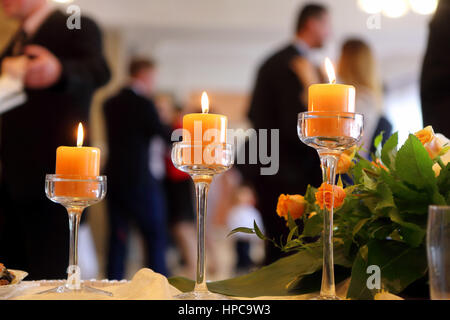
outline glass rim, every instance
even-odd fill
[[[429,205],[429,211],[430,209],[433,210],[450,210],[450,205]]]
[[[359,113],[352,112],[330,111],[305,111],[307,112],[302,112],[298,114],[298,118],[299,120],[304,119],[315,119],[319,118],[338,119],[349,119],[364,118],[363,114]]]
[[[46,174],[45,180],[47,181],[58,182],[106,182],[107,180],[107,176],[103,175],[93,177],[91,176],[76,175],[64,174]]]

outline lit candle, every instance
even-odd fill
[[[210,144],[221,144],[226,143],[227,138],[226,134],[227,128],[227,117],[223,115],[213,114],[209,114],[209,100],[206,92],[203,92],[201,100],[202,109],[202,113],[196,113],[188,114],[183,117],[183,142],[190,144],[195,147],[191,150],[197,152],[191,152],[192,158],[189,160],[196,164],[205,163],[203,153],[206,147]],[[187,162],[189,162],[188,158],[185,158]]]
[[[355,87],[350,85],[336,84],[336,77],[334,68],[329,58],[325,58],[325,65],[330,84],[315,84],[310,86],[309,88],[308,111],[320,111],[343,112],[355,112]]]
[[[346,112],[355,113],[355,98],[356,92],[354,87],[350,85],[336,84],[336,78],[334,68],[329,58],[326,58],[325,63],[326,70],[329,78],[329,84],[314,84],[309,87],[309,96],[308,111],[317,113],[318,118],[308,120],[308,136],[336,137],[340,137],[349,135],[352,129],[352,124],[355,123],[346,117]],[[322,118],[325,116],[330,116],[330,118]],[[341,113],[339,118],[336,116]]]
[[[56,174],[65,175],[75,175],[87,177],[95,177],[99,175],[100,163],[100,149],[91,147],[83,147],[83,140],[84,136],[82,123],[80,123],[78,127],[77,147],[70,147],[62,146],[57,148],[56,169]]]
[[[83,147],[83,127],[80,122],[78,128],[77,147],[72,147],[62,146],[57,148],[56,163],[56,174],[61,176],[62,178],[73,179],[77,178],[84,179],[94,178],[99,176],[100,164],[100,149],[91,147]],[[92,185],[89,183],[74,183],[70,184],[65,182],[60,182],[55,187],[56,189],[55,193],[61,196],[86,197],[91,193]]]

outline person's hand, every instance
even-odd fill
[[[25,76],[29,59],[25,56],[19,56],[17,57],[7,57],[2,60],[2,64],[1,68],[2,72],[3,75],[7,75],[18,79],[23,79]]]
[[[30,45],[25,47],[25,54],[30,58],[25,77],[25,87],[33,89],[45,89],[57,83],[61,76],[62,70],[62,65],[58,58],[45,48],[37,45]]]

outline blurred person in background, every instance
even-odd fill
[[[256,194],[252,185],[246,182],[242,182],[238,187],[234,189],[233,196],[233,205],[227,217],[227,225],[230,231],[240,227],[254,228],[254,222],[256,222],[259,227],[262,228],[262,221],[260,212],[256,208],[257,199],[256,198]],[[250,269],[256,265],[251,256],[251,248],[253,240],[260,241],[253,235],[239,233],[233,236],[235,240],[235,248],[237,259],[235,267],[235,272],[237,275],[244,274],[250,271]]]
[[[9,17],[17,19],[21,23],[18,31],[0,55],[1,73],[8,72],[22,75],[27,101],[2,115],[1,136],[1,155],[0,244],[1,242],[0,259],[8,268],[27,270],[30,280],[43,279],[61,279],[65,277],[68,259],[69,237],[68,221],[64,208],[51,202],[45,197],[43,187],[46,174],[55,172],[55,152],[58,146],[73,145],[76,140],[75,129],[80,121],[87,127],[92,97],[97,88],[107,83],[110,77],[109,69],[103,55],[101,32],[94,21],[86,17],[81,17],[79,29],[68,30],[67,23],[68,17],[61,11],[52,9],[46,0],[0,0],[4,13]],[[88,138],[84,144],[89,145]]]
[[[196,268],[196,250],[195,205],[194,201],[195,197],[192,180],[188,174],[176,169],[172,162],[171,157],[170,146],[168,146],[165,158],[165,164],[166,172],[164,184],[167,203],[168,221],[168,225],[177,248],[180,254],[184,271],[180,273],[190,277],[194,277]],[[159,94],[156,100],[156,104],[162,121],[174,130],[182,128],[182,115],[179,109],[175,105],[173,97],[167,94]]]
[[[376,152],[373,142],[378,135],[383,131],[383,143],[389,138],[392,133],[392,124],[385,118],[383,107],[383,103],[382,82],[378,75],[376,61],[371,49],[363,40],[357,39],[350,39],[345,41],[342,47],[337,69],[337,74],[340,82],[352,85],[356,88],[356,112],[360,113],[364,115],[364,134],[362,140],[362,145],[367,152],[361,152],[364,156],[368,158],[371,152]]]
[[[308,184],[315,185],[320,185],[321,175],[318,156],[315,150],[300,142],[296,130],[298,113],[307,111],[307,91],[310,84],[320,82],[320,73],[310,60],[311,50],[323,47],[331,32],[331,23],[329,13],[323,5],[309,4],[302,8],[298,16],[294,36],[292,42],[268,58],[259,69],[250,106],[249,117],[255,129],[279,129],[279,169],[278,174],[262,176],[257,166],[246,165],[241,167],[245,179],[254,183],[259,201],[259,206],[268,238],[279,238],[282,234],[287,236],[288,232],[285,221],[276,215],[275,211],[278,197],[281,193],[294,194],[304,194]],[[282,256],[281,251],[269,242],[266,242],[266,252],[265,265],[273,262]]]
[[[448,84],[450,76],[450,0],[440,0],[437,10],[430,24],[428,44],[422,68],[421,83],[421,92],[422,110],[424,126],[432,125],[435,131],[449,137],[450,135],[450,127],[448,119],[450,118],[450,90]]]
[[[144,58],[134,58],[129,64],[129,83],[116,95],[105,102],[104,109],[109,148],[109,154],[106,169],[106,173],[108,177],[108,190],[107,199],[110,228],[109,248],[107,274],[109,279],[123,279],[125,272],[125,262],[127,257],[130,223],[134,222],[141,232],[145,245],[146,266],[157,272],[167,276],[167,271],[165,258],[167,237],[166,212],[166,206],[162,183],[152,175],[149,165],[150,153],[150,142],[155,136],[160,136],[166,141],[170,141],[170,129],[161,122],[152,98],[156,79],[156,67],[152,60]]]

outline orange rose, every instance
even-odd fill
[[[337,167],[337,174],[344,174],[348,172],[352,165],[352,157],[345,153],[342,153],[340,156]]]
[[[284,218],[287,222],[288,218],[288,212],[294,220],[300,218],[303,214],[306,206],[306,202],[303,196],[299,195],[289,195],[281,194],[279,197],[276,210],[278,215]]]
[[[432,159],[436,158],[439,154],[441,151],[443,147],[441,142],[436,135],[433,130],[432,126],[427,126],[427,127],[415,133],[415,135],[420,141],[423,145],[429,154],[431,158]]]
[[[329,211],[331,210],[333,199],[333,186],[327,183],[323,183],[316,193],[315,195],[316,201],[319,205],[322,210],[324,209],[324,203]],[[342,187],[334,186],[334,208],[338,208],[343,204],[346,194]]]

